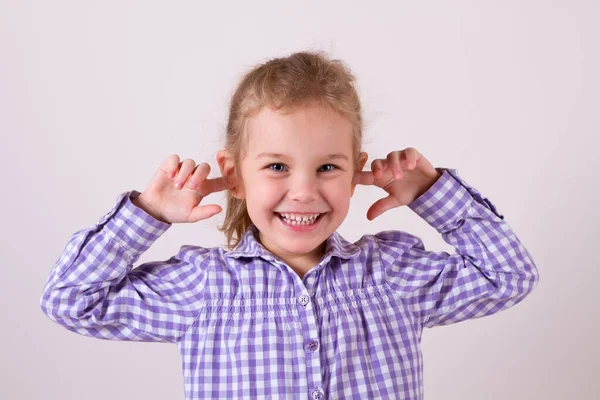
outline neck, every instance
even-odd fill
[[[302,279],[307,272],[318,264],[324,254],[326,246],[326,242],[324,242],[309,253],[301,255],[278,254],[269,249],[268,250],[275,254],[280,258],[291,268],[296,272],[301,279]]]

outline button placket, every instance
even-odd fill
[[[325,399],[324,392],[322,389],[323,382],[321,373],[322,369],[320,355],[317,351],[320,347],[317,323],[317,318],[315,306],[315,299],[311,297],[309,291],[304,288],[298,294],[296,301],[300,310],[299,315],[302,326],[298,336],[302,340],[301,344],[304,348],[305,352],[305,356],[307,380],[309,391],[307,392],[308,398],[320,400]]]

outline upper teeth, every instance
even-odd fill
[[[287,214],[282,213],[281,215],[285,218],[291,220],[308,222],[308,221],[316,219],[320,214],[305,215]]]

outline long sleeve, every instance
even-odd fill
[[[378,234],[379,244],[383,260],[387,264],[385,278],[389,285],[413,311],[426,327],[449,324],[493,314],[517,304],[534,289],[539,280],[539,274],[531,256],[493,204],[459,177],[456,170],[438,168],[442,175],[428,191],[411,203],[409,207],[440,233],[445,242],[453,246],[457,252],[452,254],[442,251],[426,251],[421,240],[416,236],[400,231],[385,231]]]
[[[120,194],[114,207],[92,227],[75,232],[66,245],[63,252],[51,270],[43,291],[40,304],[42,311],[52,320],[69,330],[84,335],[109,340],[177,342],[199,315],[203,287],[206,277],[199,265],[210,259],[210,250],[200,249],[200,254],[195,254],[196,263],[189,262],[188,246],[183,246],[178,254],[165,261],[146,262],[134,269],[133,265],[138,259],[171,225],[156,220],[131,202],[131,198],[140,194],[137,190]]]

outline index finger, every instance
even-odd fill
[[[223,177],[214,178],[208,179],[203,180],[198,191],[204,196],[206,196],[211,193],[218,192],[225,190],[229,188],[226,181]]]
[[[353,178],[352,184],[370,185],[374,185],[375,178],[372,171],[360,171],[356,172]]]

